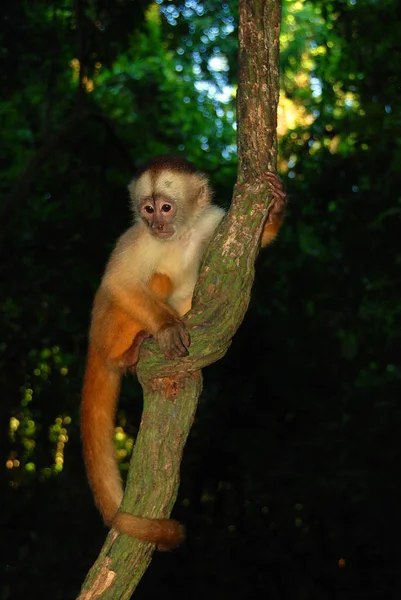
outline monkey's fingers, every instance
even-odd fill
[[[172,359],[174,358],[183,357],[188,355],[188,348],[190,344],[190,337],[184,325],[179,320],[176,323],[164,329],[155,336],[160,348],[167,357]]]
[[[169,346],[167,349],[166,355],[170,358],[183,357],[188,355],[188,348],[190,344],[190,337],[187,331],[182,323],[178,322],[174,328],[173,326],[170,330]]]
[[[181,321],[178,323],[179,329],[179,333],[182,344],[187,348],[191,346],[191,341],[190,336],[186,328]]]

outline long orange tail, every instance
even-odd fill
[[[141,540],[156,543],[159,550],[166,550],[180,544],[184,538],[184,529],[178,522],[168,519],[149,519],[118,512],[123,495],[121,479],[114,453],[113,439],[115,422],[115,413],[120,389],[122,370],[108,365],[102,356],[90,345],[83,389],[81,411],[81,429],[87,473],[96,503],[106,524],[121,532]]]

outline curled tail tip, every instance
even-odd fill
[[[158,551],[167,551],[177,547],[185,540],[185,527],[175,520],[169,519],[151,519],[133,516],[127,513],[118,512],[112,522],[112,527],[120,532],[140,540],[155,543]]]
[[[184,542],[185,538],[185,528],[182,524],[175,520],[163,519],[159,520],[160,525],[163,530],[163,534],[158,542],[156,547],[158,551],[168,551],[178,547]]]

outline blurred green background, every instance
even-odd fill
[[[400,2],[396,0],[284,0],[281,39],[281,91],[279,111],[279,171],[289,195],[288,217],[277,242],[259,257],[251,308],[226,357],[205,372],[205,386],[182,466],[182,483],[174,515],[188,525],[188,542],[176,552],[156,556],[135,595],[140,600],[163,594],[176,599],[235,596],[244,600],[263,596],[273,600],[383,600],[401,597],[401,574],[399,557],[401,486],[399,478],[401,414],[400,402],[401,230],[401,65]],[[235,114],[237,31],[236,1],[63,0],[4,0],[0,17],[1,173],[0,185],[1,303],[0,355],[2,476],[2,551],[0,599],[75,599],[85,574],[97,555],[106,533],[92,500],[82,465],[78,413],[91,301],[113,243],[130,223],[126,186],[140,162],[159,152],[182,153],[210,175],[217,202],[228,207],[236,175]],[[141,413],[141,389],[133,379],[126,380],[121,400],[115,437],[122,469],[126,471]]]

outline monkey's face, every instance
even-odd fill
[[[140,205],[140,216],[143,222],[148,226],[150,234],[154,237],[160,239],[167,239],[172,237],[176,231],[176,223],[177,205],[174,200],[161,196],[153,196],[144,199]]]

